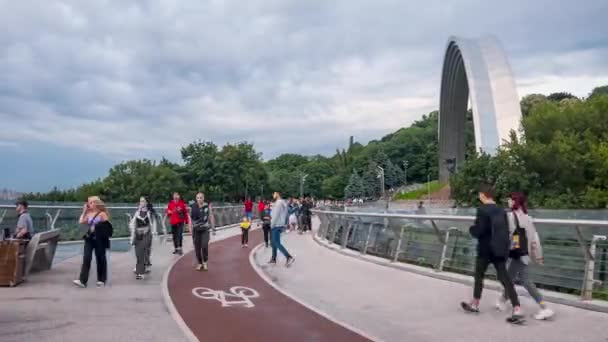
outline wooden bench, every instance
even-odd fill
[[[26,255],[25,276],[32,272],[48,270],[52,267],[52,263],[58,243],[60,235],[60,232],[57,228],[49,231],[37,233],[35,234],[28,244],[26,250]]]

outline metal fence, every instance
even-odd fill
[[[432,268],[439,272],[446,271],[473,275],[477,241],[469,235],[468,228],[474,220],[473,216],[399,214],[364,212],[354,212],[315,210],[321,221],[318,236],[342,247],[385,258],[395,262],[405,262]],[[606,240],[608,233],[608,221],[600,220],[546,219],[535,218],[534,221],[541,239],[545,261],[543,266],[531,265],[530,273],[532,278],[541,288],[581,295],[582,300],[588,300],[593,298],[608,299],[608,284],[605,280],[608,276],[608,244]],[[495,274],[489,273],[490,277],[495,278]]]
[[[79,232],[79,218],[82,212],[82,206],[72,205],[29,205],[28,210],[34,222],[34,227],[36,232],[46,231],[52,229],[60,229],[61,233],[60,237],[62,241],[69,240],[77,240],[81,239]],[[128,225],[136,209],[136,206],[126,206],[114,205],[108,204],[109,215],[114,228],[114,237],[123,237],[129,235]],[[213,214],[216,227],[228,225],[240,222],[244,214],[244,206],[213,206]],[[2,204],[0,207],[0,232],[7,228],[12,231],[16,228],[17,216],[14,205],[6,205]],[[166,234],[171,230],[165,212],[166,206],[155,206],[156,213],[159,224],[158,226],[159,234]]]

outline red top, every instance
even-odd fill
[[[263,201],[260,201],[258,205],[258,211],[263,211],[265,209],[265,205]]]
[[[170,201],[167,208],[167,214],[170,220],[170,224],[173,225],[184,223],[188,224],[189,222],[188,213],[188,209],[184,201],[180,199],[177,203],[173,200]]]
[[[245,208],[245,211],[250,212],[251,212],[253,207],[253,203],[250,199],[246,200],[244,204]]]

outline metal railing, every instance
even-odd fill
[[[82,206],[68,205],[29,205],[28,210],[34,222],[34,227],[36,232],[40,232],[58,228],[61,232],[61,240],[79,240],[81,237],[79,233],[79,218],[82,211]],[[125,237],[129,235],[128,225],[136,209],[136,206],[118,206],[108,205],[108,209],[111,217],[111,221],[114,227],[114,237]],[[213,214],[215,221],[217,227],[229,225],[240,222],[244,214],[244,206],[213,206]],[[0,205],[0,231],[7,228],[12,230],[16,227],[17,216],[14,205]],[[159,234],[167,234],[169,225],[165,212],[166,206],[155,206],[156,213],[158,220],[158,226]]]
[[[403,214],[314,210],[322,222],[316,234],[331,243],[360,252],[385,258],[395,262],[401,261],[431,268],[438,272],[447,271],[473,275],[476,253],[476,240],[469,235],[468,229],[475,218],[471,216]],[[606,240],[608,233],[608,221],[595,220],[541,219],[533,219],[540,237],[544,255],[544,265],[531,265],[531,277],[541,288],[580,295],[583,300],[595,298],[608,299],[608,244]]]

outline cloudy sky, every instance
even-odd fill
[[[608,2],[601,0],[555,2],[551,0],[502,1],[470,0],[449,1],[319,0],[176,1],[68,0],[64,1],[0,0],[0,159],[0,186],[25,191],[44,191],[53,186],[68,187],[105,175],[110,166],[125,159],[166,157],[179,161],[179,147],[199,138],[219,143],[253,141],[266,160],[285,152],[328,154],[346,143],[351,134],[363,143],[405,126],[437,107],[442,57],[448,36],[476,37],[487,34],[496,35],[504,47],[514,71],[520,96],[534,92],[568,91],[585,97],[595,86],[608,84],[608,28],[605,24]]]

